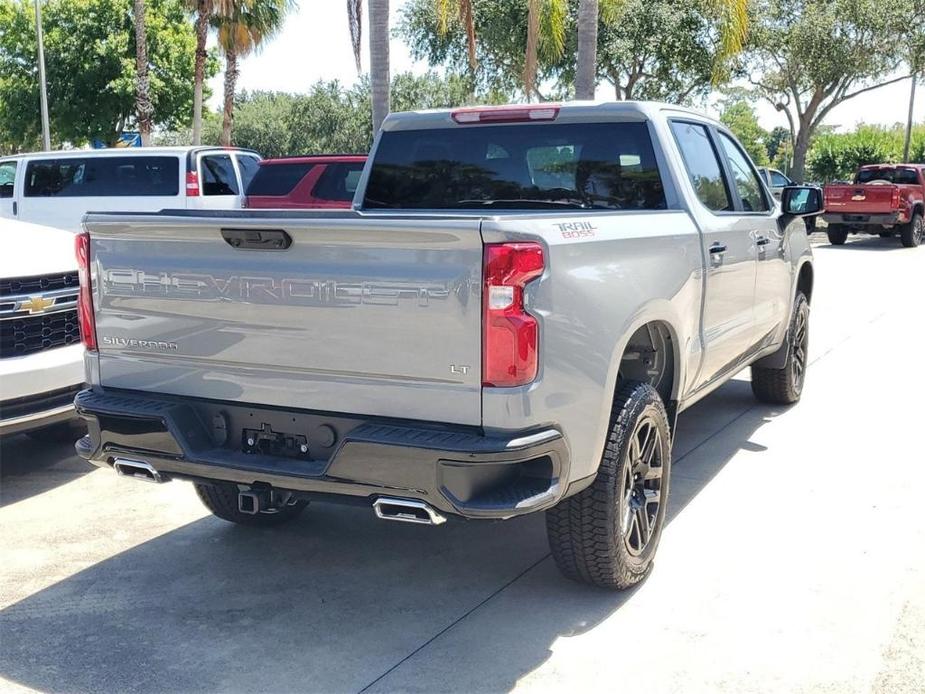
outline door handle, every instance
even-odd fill
[[[18,212],[18,206],[17,201],[14,200],[12,204],[12,210],[13,216],[17,216]]]
[[[236,249],[253,250],[285,250],[291,246],[292,240],[288,233],[282,230],[227,229],[222,229],[221,232],[224,239],[230,246]]]
[[[714,254],[718,254],[726,252],[728,246],[716,242],[709,247],[709,253]]]
[[[769,244],[770,243],[770,239],[766,237],[762,236],[758,236],[756,240],[756,245],[759,246],[765,246]]]

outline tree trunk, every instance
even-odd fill
[[[232,142],[233,116],[235,88],[238,75],[237,58],[237,52],[234,48],[225,50],[226,60],[226,66],[224,80],[224,94],[223,123],[221,141],[222,146],[231,146]]]
[[[192,144],[201,145],[204,73],[207,56],[206,46],[209,28],[210,8],[210,0],[198,0],[197,7],[196,31],[197,43],[195,57],[194,82],[194,106]]]
[[[532,101],[536,90],[536,80],[538,68],[538,49],[540,25],[540,0],[528,0],[527,33],[527,39],[523,75],[523,81],[525,97],[528,102]]]
[[[596,81],[597,46],[598,22],[598,0],[580,0],[578,12],[577,47],[577,67],[575,88],[577,100],[594,100]]]
[[[146,33],[145,0],[134,0],[133,4],[136,50],[136,113],[137,126],[141,137],[142,146],[149,146],[150,144],[154,109],[151,101],[146,40]]]
[[[389,0],[369,0],[370,72],[372,99],[372,124],[374,137],[378,133],[383,121],[390,111],[390,68],[389,45]]]
[[[789,176],[798,184],[802,184],[804,181],[806,157],[808,151],[811,135],[810,128],[810,124],[805,122],[801,119],[798,132],[794,142],[792,167]]]

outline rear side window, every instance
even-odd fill
[[[364,164],[359,162],[328,163],[315,186],[311,196],[324,200],[349,202],[353,199]]]
[[[176,196],[179,192],[179,161],[178,157],[158,156],[123,156],[115,157],[96,156],[92,157],[71,157],[56,159],[46,159],[29,162],[26,168],[24,193],[26,197],[75,197]]]
[[[671,127],[682,154],[687,172],[697,197],[709,209],[715,211],[733,210],[718,156],[710,140],[707,128],[700,124],[672,120]]]
[[[303,178],[310,172],[314,165],[310,163],[294,163],[276,163],[259,165],[256,173],[246,190],[248,196],[284,196],[290,193]]]
[[[370,173],[363,204],[367,208],[432,209],[466,209],[495,207],[505,209],[572,208],[622,210],[662,209],[667,205],[647,125],[641,122],[617,123],[539,123],[515,125],[478,125],[436,130],[383,132]]]
[[[259,161],[256,157],[245,155],[238,155],[237,159],[242,183],[242,189],[246,191],[250,183],[253,179],[259,167]]]
[[[202,156],[201,161],[202,183],[203,195],[209,196],[222,195],[236,195],[239,191],[234,169],[230,154]]]
[[[17,169],[17,161],[9,161],[7,162],[0,162],[0,198],[13,198],[16,171]]]
[[[770,174],[771,185],[774,187],[785,187],[791,185],[791,181],[787,177],[780,173],[776,171],[771,171]]]

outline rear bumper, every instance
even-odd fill
[[[850,226],[893,226],[904,223],[908,220],[899,212],[891,212],[893,213],[881,214],[827,213],[822,217],[827,224],[842,224]]]
[[[75,418],[74,397],[81,386],[73,387],[47,393],[42,393],[0,402],[0,435],[8,435],[30,431],[54,424],[67,421]]]
[[[99,467],[110,467],[118,457],[149,464],[165,479],[230,482],[242,485],[261,485],[311,496],[321,494],[375,499],[384,496],[420,500],[447,514],[471,518],[507,518],[548,508],[562,498],[568,487],[569,458],[567,444],[559,431],[550,427],[527,431],[487,433],[478,428],[393,420],[357,418],[329,413],[281,410],[228,403],[120,391],[84,390],[74,399],[78,414],[87,421],[89,434],[77,444],[77,454]],[[284,433],[296,446],[289,455],[249,446],[247,440],[260,438],[260,432]],[[309,450],[303,455],[297,449],[303,440]]]

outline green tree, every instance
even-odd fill
[[[792,134],[793,162],[790,174],[797,181],[803,181],[807,152],[813,137],[823,120],[835,106],[864,92],[903,78],[884,79],[899,68],[903,59],[904,35],[914,12],[912,0],[896,0],[887,8],[878,0],[759,0],[744,69],[755,94],[765,99],[787,116]]]
[[[293,6],[292,0],[234,0],[222,8],[223,14],[214,14],[213,21],[217,29],[219,47],[225,58],[222,145],[227,146],[231,145],[234,116],[234,96],[239,73],[238,60],[261,48],[266,41],[280,30],[287,13]]]
[[[53,142],[80,145],[96,138],[112,144],[123,130],[135,126],[135,54],[132,0],[48,0],[43,6],[43,18],[50,118]],[[10,152],[38,148],[41,133],[33,3],[26,0],[0,0],[0,146]],[[195,36],[182,0],[147,0],[146,22],[150,91],[155,126],[174,130],[188,123],[192,107]],[[214,74],[214,63],[209,63],[207,73]]]
[[[770,137],[770,133],[761,127],[758,121],[756,113],[752,105],[740,97],[731,97],[724,102],[720,120],[732,131],[751,157],[757,166],[768,166],[770,162],[768,154],[768,141]]]

